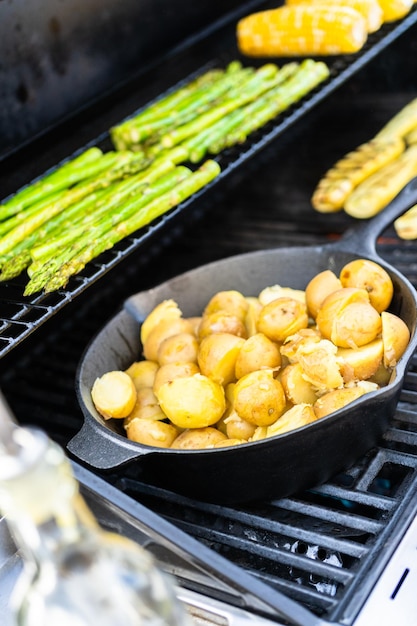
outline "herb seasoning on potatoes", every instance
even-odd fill
[[[176,302],[171,299],[159,303],[147,317],[140,328],[144,359],[131,364],[126,371],[107,372],[95,381],[91,392],[95,407],[104,419],[121,419],[128,439],[150,446],[181,449],[206,449],[237,445],[270,437],[304,426],[336,411],[363,395],[388,384],[393,370],[410,342],[410,332],[404,321],[387,310],[394,294],[390,276],[378,263],[360,258],[345,265],[338,276],[329,269],[319,273],[308,283],[304,291],[276,285],[267,287],[257,296],[246,296],[235,290],[217,292],[209,301],[199,317],[185,318]]]

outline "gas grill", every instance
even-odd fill
[[[338,238],[354,221],[343,213],[326,216],[314,212],[308,200],[319,177],[337,158],[369,137],[415,94],[415,42],[417,14],[416,7],[405,20],[383,28],[358,55],[343,59],[330,59],[331,79],[247,142],[221,156],[222,175],[203,192],[89,264],[80,275],[72,279],[65,290],[32,299],[22,297],[23,279],[0,285],[0,336],[2,356],[0,387],[20,423],[37,425],[65,448],[83,422],[74,389],[75,370],[89,341],[130,295],[198,265],[250,250],[320,243]],[[92,471],[73,458],[73,467],[86,499],[103,526],[131,537],[155,554],[162,567],[175,577],[178,594],[187,604],[197,624],[271,624],[303,626],[413,625],[417,618],[416,584],[417,555],[417,360],[415,356],[405,380],[399,405],[379,446],[324,484],[279,500],[227,506],[191,499],[150,484],[124,470]],[[231,59],[230,44],[236,11],[201,35],[190,39],[164,59],[166,73],[157,63],[140,77],[76,115],[4,156],[4,168],[0,178],[4,197],[86,145],[108,146],[107,128],[201,68]],[[378,240],[378,253],[417,285],[417,241],[400,241],[391,227]],[[0,613],[7,620],[7,601],[21,562],[4,524],[0,519]]]

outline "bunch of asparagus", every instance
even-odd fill
[[[29,296],[42,290],[49,292],[65,287],[70,277],[80,272],[89,261],[178,204],[213,180],[220,172],[220,164],[209,158],[195,171],[192,165],[246,139],[248,135],[265,124],[301,98],[328,77],[329,71],[324,63],[308,59],[300,63],[290,63],[281,67],[270,62],[256,69],[234,61],[225,68],[211,70],[148,107],[138,115],[109,130],[115,149],[104,154],[98,147],[92,147],[33,184],[15,194],[11,199],[0,205],[0,281],[11,280],[26,270],[29,278],[23,294]]]
[[[11,280],[26,269],[29,277],[23,294],[28,296],[40,291],[51,292],[66,285],[70,277],[82,270],[86,263],[181,202],[210,182],[220,173],[220,166],[213,160],[206,161],[195,171],[181,164],[184,154],[182,150],[174,149],[164,157],[151,159],[130,151],[113,151],[105,153],[94,146],[35,183],[24,189],[0,206],[0,280]]]
[[[226,148],[244,142],[249,134],[260,128],[299,100],[329,76],[328,66],[323,62],[306,59],[300,63],[292,62],[279,67],[273,63],[264,64],[260,68],[244,67],[237,61],[233,61],[223,70],[216,69],[210,70],[182,88],[148,106],[135,116],[109,130],[114,145],[118,150],[130,149],[149,157],[160,156],[176,145],[184,149],[190,162],[197,163],[207,155],[216,155]]]

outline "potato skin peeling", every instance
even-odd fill
[[[122,419],[125,432],[129,439],[145,446],[183,450],[204,450],[233,447],[279,436],[311,424],[339,410],[359,398],[389,384],[410,340],[410,332],[405,322],[387,309],[393,297],[394,289],[390,276],[383,267],[366,259],[355,259],[342,267],[338,275],[329,269],[316,274],[302,290],[276,284],[264,287],[257,295],[244,295],[232,289],[215,293],[203,309],[195,312],[193,317],[184,317],[179,305],[172,299],[164,300],[151,311],[141,327],[142,353],[125,371],[108,372],[95,381],[90,394],[98,412],[105,419]]]

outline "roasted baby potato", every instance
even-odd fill
[[[199,345],[195,334],[190,332],[181,332],[177,334],[169,336],[160,343],[157,353],[157,360],[160,366],[171,363],[176,363],[185,362],[183,363],[197,362],[197,357]]]
[[[250,372],[261,369],[270,368],[275,369],[281,367],[281,356],[279,347],[276,343],[272,341],[262,333],[256,333],[244,341],[236,358],[235,371],[236,378],[238,379]]]
[[[214,427],[205,427],[203,428],[194,428],[183,431],[171,444],[171,448],[186,449],[200,449],[211,448],[221,443],[228,441],[227,437]]]
[[[181,428],[203,428],[215,424],[222,416],[226,408],[226,402],[223,387],[206,376],[198,373],[193,376],[176,378],[160,386],[156,394],[162,409],[174,425]]]
[[[385,367],[395,367],[405,350],[410,340],[410,332],[404,320],[393,314],[386,311],[381,313],[382,327],[383,357],[383,363]]]
[[[203,312],[203,316],[211,315],[212,313],[216,313],[220,311],[232,314],[244,322],[249,306],[249,304],[245,297],[240,292],[233,290],[223,291],[218,292],[210,299]]]
[[[183,318],[175,318],[173,319],[166,319],[159,322],[149,333],[143,345],[143,354],[145,359],[158,362],[158,351],[165,340],[172,336],[185,333],[189,334],[193,334],[193,328],[191,322]]]
[[[193,363],[170,363],[163,365],[159,368],[154,380],[153,389],[154,393],[157,395],[160,387],[165,383],[170,382],[179,377],[188,377],[201,372],[197,364],[192,362]]]
[[[228,385],[236,380],[235,369],[237,357],[246,341],[242,338],[229,333],[216,333],[205,336],[201,341],[198,352],[198,363],[201,373],[207,376],[216,382],[224,386]]]
[[[136,389],[132,380],[128,374],[122,371],[111,371],[96,379],[93,385],[91,393],[93,402],[97,410],[105,419],[116,418],[124,418],[128,416],[135,406],[137,395]]]
[[[390,304],[393,296],[394,290],[393,284],[391,278],[384,268],[372,261],[367,259],[357,259],[345,265],[340,272],[340,281],[343,287],[353,287],[366,290],[369,295],[370,302],[375,309],[380,313],[386,310]]]
[[[151,361],[144,360],[134,362],[125,372],[131,377],[136,388],[138,390],[144,387],[152,387],[153,385],[156,373],[158,371],[159,367],[158,363]]]
[[[324,270],[312,278],[307,285],[305,292],[305,295],[308,312],[313,319],[316,319],[319,310],[326,297],[335,291],[339,290],[343,286],[340,280],[332,270]]]
[[[124,424],[128,439],[146,445],[163,448],[170,448],[175,439],[178,437],[180,431],[171,424],[161,421],[157,421],[149,419],[142,419],[137,417]]]
[[[271,341],[280,342],[284,342],[287,337],[295,333],[300,329],[308,327],[308,317],[306,304],[297,299],[288,297],[279,297],[265,304],[260,311],[257,325],[258,331],[267,336]]]
[[[279,381],[274,378],[273,370],[258,370],[260,371],[251,372],[238,380],[234,388],[234,407],[236,412],[242,419],[258,426],[264,426],[273,423],[282,413],[286,406],[286,399],[283,387]]]

